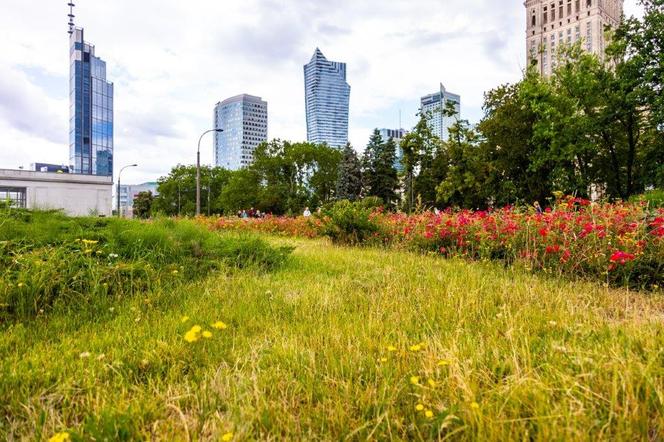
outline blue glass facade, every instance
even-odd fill
[[[216,104],[214,112],[214,129],[223,129],[222,133],[214,133],[214,156],[216,165],[229,170],[237,170],[247,167],[252,163],[255,149],[262,143],[267,141],[268,135],[268,104],[259,97],[243,94]]]
[[[318,47],[308,65],[304,65],[306,118],[307,122],[307,138],[309,142],[321,144],[325,143],[331,147],[342,148],[347,144],[348,140],[350,85],[346,81],[346,63],[328,61]]]
[[[106,81],[106,63],[95,55],[95,47],[85,42],[83,29],[78,28],[71,34],[70,45],[70,131],[69,135],[70,153],[70,165],[73,173],[90,175],[113,176],[113,84]]]

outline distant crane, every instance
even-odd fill
[[[75,25],[74,21],[75,15],[73,14],[75,5],[74,3],[70,1],[68,5],[70,9],[70,13],[68,14],[69,20],[68,27],[69,25],[69,32],[68,30],[69,36],[73,34],[75,29]]]

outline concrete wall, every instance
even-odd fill
[[[0,170],[0,187],[26,188],[26,205],[28,209],[60,209],[71,216],[87,216],[91,215],[112,216],[112,177],[107,177],[67,174],[46,173],[21,170]]]

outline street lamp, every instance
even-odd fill
[[[137,163],[132,165],[128,165],[121,168],[118,176],[117,195],[117,205],[118,217],[122,217],[120,201],[120,195],[121,179],[121,175],[124,170],[131,167],[138,167]]]
[[[197,156],[196,184],[196,216],[200,216],[200,210],[201,206],[200,201],[200,196],[201,191],[200,184],[200,147],[202,139],[206,134],[213,132],[221,133],[224,129],[211,129],[213,130],[208,130],[203,133],[199,139],[198,145]]]

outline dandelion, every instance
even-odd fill
[[[470,405],[473,410],[479,410],[480,406],[477,402],[472,402],[471,405]]]
[[[425,407],[421,404],[417,404],[415,408],[417,412],[418,411],[423,411]]]
[[[192,332],[199,334],[201,333],[202,329],[199,325],[194,325],[191,329]]]
[[[450,362],[446,360],[440,360],[437,365],[440,367],[445,367],[450,365]]]
[[[190,317],[188,316],[183,316],[181,319],[181,323],[185,323],[189,321],[190,319]]]
[[[430,379],[427,381],[428,385],[432,388],[434,388],[438,385],[437,384],[434,380]]]
[[[184,338],[186,342],[191,343],[197,342],[201,337],[202,328],[200,326],[196,325],[195,325],[185,334]]]
[[[429,419],[433,418],[434,414],[433,411],[429,410],[426,410],[425,413],[425,417]]]
[[[420,378],[417,376],[412,376],[410,379],[411,384],[415,385],[419,385],[420,381]]]
[[[218,321],[213,324],[212,323],[212,327],[218,330],[223,330],[228,328],[228,327],[225,323],[221,321]]]
[[[82,240],[82,243],[86,245],[94,245],[98,244],[98,241],[90,240],[84,240],[86,239]]]
[[[409,350],[412,352],[418,352],[422,349],[422,345],[421,344],[417,344],[409,347]]]
[[[83,253],[88,255],[92,253],[94,251],[91,249],[86,249],[83,251],[85,252]]]
[[[394,346],[391,345],[387,347],[387,350],[390,352],[396,352],[397,350],[398,349]]]
[[[379,360],[382,363],[386,363],[388,360],[388,358],[384,357]]]
[[[202,336],[206,339],[211,339],[213,336],[211,332],[206,330],[207,331],[203,331]]]
[[[550,320],[549,325],[553,327],[557,326],[557,322],[555,321],[551,321]]]
[[[52,436],[49,440],[49,442],[66,442],[71,441],[71,438],[68,432],[59,432]]]
[[[227,442],[229,442],[233,440],[234,435],[232,432],[228,432],[222,436],[222,441]]]

